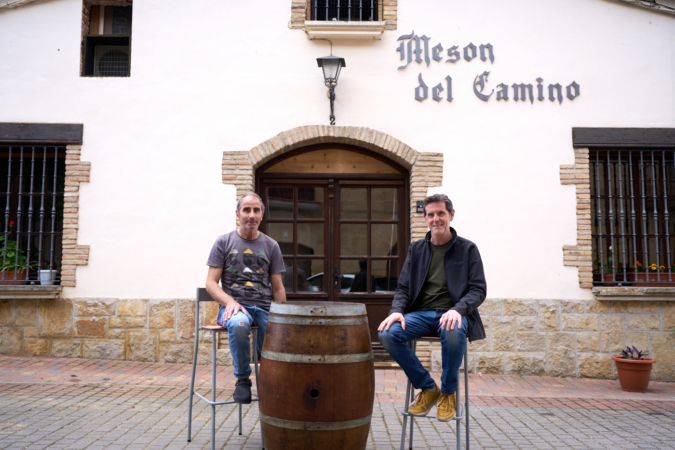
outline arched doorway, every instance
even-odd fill
[[[288,299],[351,302],[366,304],[376,359],[385,360],[387,356],[377,342],[377,326],[388,314],[410,239],[409,212],[409,173],[404,167],[377,153],[352,145],[331,143],[308,146],[284,154],[265,163],[256,170],[256,191],[265,201],[266,212],[261,230],[279,242],[287,269],[284,279]]]

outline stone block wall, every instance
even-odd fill
[[[469,371],[474,373],[560,376],[565,377],[616,378],[611,357],[628,344],[648,351],[657,361],[651,374],[654,380],[675,381],[675,302],[630,302],[498,299],[489,299],[480,308],[488,339],[471,343],[469,347]],[[194,299],[116,299],[96,298],[92,299],[0,300],[0,354],[31,355],[187,363],[191,363],[194,343]],[[438,344],[419,342],[417,352],[424,365],[437,370],[440,366],[440,352]],[[218,365],[232,365],[226,333],[220,333],[217,345]],[[211,333],[201,333],[198,363],[211,363]],[[200,324],[215,325],[218,305],[206,302],[200,310]]]
[[[652,370],[652,380],[675,381],[675,302],[658,302],[534,300],[502,300],[493,299],[485,301],[479,310],[486,330],[487,339],[469,344],[469,373],[537,375],[590,378],[616,378],[616,373],[611,356],[619,354],[621,349],[628,345],[649,351],[649,355],[657,361]],[[437,370],[440,366],[440,345],[420,342],[417,348],[421,359]]]
[[[0,354],[15,354],[41,356],[76,357],[154,362],[191,363],[193,353],[195,317],[195,302],[191,299],[118,299],[94,298],[90,299],[0,300]],[[218,306],[214,303],[203,303],[200,309],[200,323],[208,325],[215,325]],[[210,363],[211,353],[211,333],[201,333],[199,363]],[[218,362],[222,365],[232,365],[226,341],[217,345]]]

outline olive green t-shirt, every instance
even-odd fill
[[[432,250],[432,258],[429,270],[419,295],[416,310],[429,309],[442,310],[446,311],[452,309],[452,301],[448,290],[444,264],[444,256],[452,241],[440,246],[431,244]]]

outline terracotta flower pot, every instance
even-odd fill
[[[21,285],[26,284],[26,280],[27,272],[26,270],[16,272],[16,281],[15,278],[15,272],[11,271],[5,270],[4,274],[6,279],[2,280],[2,275],[0,270],[0,285]]]
[[[623,277],[623,273],[617,273],[613,275],[614,274],[608,273],[610,274],[603,274],[603,281],[606,287],[608,285],[613,286],[617,285],[619,283],[625,283],[625,281]]]
[[[653,359],[631,360],[615,356],[611,356],[616,365],[620,383],[622,390],[630,392],[646,392],[649,383],[652,366],[656,361]]]
[[[669,276],[668,271],[662,271],[660,274],[660,282],[658,282],[658,277],[656,272],[638,272],[636,277],[636,272],[628,272],[627,274],[629,279],[631,283],[640,283],[636,286],[649,287],[670,287],[675,286],[675,275],[674,273],[671,277],[674,281],[674,282],[668,282]]]

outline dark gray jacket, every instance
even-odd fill
[[[454,229],[450,227],[453,237],[444,257],[444,262],[447,284],[453,307],[461,316],[467,318],[469,342],[486,338],[484,328],[478,310],[486,296],[486,282],[481,258],[477,246],[469,240],[459,237]],[[432,256],[431,241],[431,233],[429,231],[424,240],[419,240],[411,244],[400,275],[390,314],[397,312],[403,314],[414,310],[414,305],[418,298],[430,267]]]

